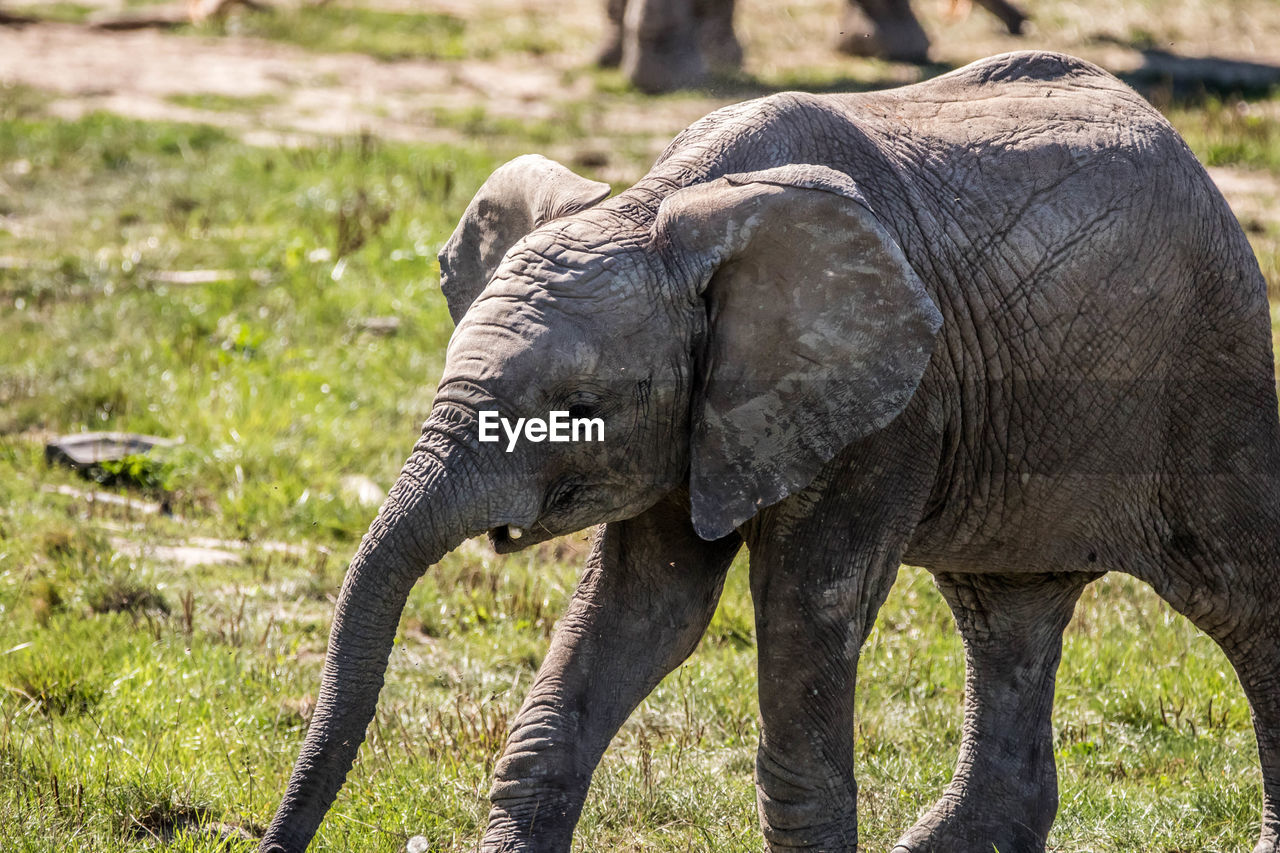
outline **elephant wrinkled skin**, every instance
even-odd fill
[[[318,704],[286,794],[261,848],[276,853],[305,849],[347,774],[373,712],[402,608],[414,580],[464,538],[486,532],[502,553],[601,522],[581,582],[497,764],[483,851],[567,851],[595,765],[619,726],[656,683],[693,651],[715,608],[726,569],[745,542],[757,625],[761,732],[756,771],[760,818],[768,850],[855,851],[857,836],[852,720],[858,652],[903,560],[930,569],[955,615],[968,658],[963,739],[955,776],[933,809],[901,837],[899,853],[1041,852],[1058,804],[1050,716],[1062,633],[1083,586],[1112,569],[1138,576],[1219,643],[1237,672],[1254,714],[1265,798],[1256,853],[1280,851],[1280,437],[1265,284],[1242,230],[1204,170],[1158,112],[1112,76],[1072,57],[1033,52],[1002,55],[894,92],[848,95],[781,94],[716,111],[678,136],[642,181],[618,195],[532,155],[503,166],[480,190],[441,256],[442,284],[458,322],[431,415],[399,479],[353,560],[337,606]],[[555,409],[604,419],[604,443],[522,443],[511,452],[476,440],[478,411],[533,417]]]

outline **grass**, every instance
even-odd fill
[[[454,129],[466,137],[474,139],[495,138],[518,138],[526,140],[531,145],[545,148],[570,136],[580,136],[583,132],[583,118],[578,110],[565,108],[553,119],[523,119],[489,114],[481,104],[462,109],[436,109],[429,118],[435,127]]]
[[[17,828],[29,851],[89,843],[98,850],[140,849],[162,835],[182,849],[213,849],[226,825],[254,832],[270,819],[313,702],[327,621],[345,557],[370,514],[345,502],[336,481],[343,472],[366,472],[388,484],[426,411],[448,325],[431,258],[492,161],[466,149],[418,149],[354,139],[294,151],[251,148],[205,127],[140,123],[99,115],[71,123],[11,116],[0,127],[0,164],[26,160],[9,217],[23,227],[0,236],[0,253],[34,262],[6,276],[0,334],[13,345],[0,373],[3,419],[0,441],[0,714],[0,824]],[[1244,846],[1252,832],[1260,792],[1247,708],[1221,654],[1137,584],[1121,577],[1091,587],[1069,632],[1055,721],[1064,808],[1054,837],[1057,850],[1152,849],[1207,850]],[[322,833],[327,848],[396,850],[410,834],[424,834],[440,850],[468,850],[484,822],[486,781],[506,727],[532,677],[587,545],[581,536],[504,559],[468,548],[450,556],[413,593],[370,744]],[[581,826],[580,849],[758,850],[751,779],[756,728],[751,610],[740,565],[700,652],[645,703],[604,762]],[[886,847],[944,785],[957,749],[964,674],[958,641],[926,573],[910,569],[890,599],[862,661],[858,743],[867,844]],[[46,469],[32,433],[87,428],[138,429],[185,439],[165,469],[166,488],[183,519],[136,520],[31,486],[77,484],[72,474]],[[179,542],[193,526],[252,543],[243,564],[188,568],[120,553],[119,538]],[[155,282],[155,271],[210,266],[233,272],[227,280],[179,287]],[[367,337],[354,321],[392,313],[404,321],[396,337]],[[306,543],[303,553],[282,556],[265,550],[267,536]]]
[[[468,25],[460,18],[446,14],[409,14],[346,6],[325,5],[314,7],[272,10],[218,19],[190,28],[194,32],[204,35],[241,35],[285,41],[316,52],[350,52],[365,53],[386,61],[410,58],[457,59],[467,54],[463,38]]]
[[[1280,113],[1275,108],[1275,102],[1263,101],[1261,105],[1239,98],[1205,96],[1167,108],[1168,116],[1207,166],[1232,166],[1280,172]]]
[[[342,476],[361,473],[388,487],[428,410],[451,325],[437,286],[436,254],[474,190],[508,151],[570,146],[584,133],[626,147],[635,140],[590,118],[590,104],[566,104],[559,121],[509,119],[468,107],[430,117],[464,138],[458,146],[412,146],[356,137],[290,148],[253,147],[216,128],[89,115],[72,121],[46,118],[47,95],[5,88],[0,95],[0,523],[0,833],[5,851],[249,850],[274,811],[313,706],[330,614],[345,563],[373,513],[343,492]],[[1110,577],[1089,587],[1068,630],[1054,719],[1062,808],[1050,842],[1054,851],[1210,851],[1250,848],[1260,805],[1259,772],[1247,706],[1223,655],[1132,578]],[[389,681],[362,757],[323,827],[317,849],[397,851],[419,833],[438,851],[470,851],[483,829],[492,764],[574,585],[587,545],[582,534],[503,558],[471,544],[450,555],[413,590],[393,655]],[[758,851],[752,774],[758,734],[752,610],[741,559],[702,646],[632,716],[598,770],[575,846],[580,851]],[[925,571],[904,569],[861,659],[856,737],[865,849],[885,849],[929,806],[949,778],[960,738],[964,662],[950,616]],[[323,6],[236,18],[220,26],[291,41],[317,51],[362,50],[380,58],[478,56],[509,41],[532,53],[557,47],[518,14],[509,23]],[[1166,111],[1204,161],[1279,176],[1274,101],[1207,100],[1166,104]],[[136,430],[182,440],[175,446],[104,472],[105,486],[44,464],[42,436],[86,429]],[[164,549],[212,536],[239,559],[186,565]],[[182,107],[257,114],[269,101],[201,95],[174,99]],[[94,488],[169,506],[172,516],[75,496]],[[1274,281],[1280,237],[1270,225],[1250,234]],[[393,335],[371,334],[361,321],[388,315],[402,321]],[[604,73],[594,96],[639,101]],[[788,73],[812,82],[835,78],[820,68]]]
[[[215,112],[232,112],[253,111],[279,103],[281,99],[278,95],[268,93],[246,96],[237,96],[209,93],[180,93],[167,96],[165,100],[176,105]]]
[[[96,7],[72,2],[54,2],[31,5],[18,4],[9,11],[41,20],[68,23],[83,23],[96,11]]]
[[[360,468],[389,486],[404,452],[397,440],[426,416],[431,386],[396,399],[382,392],[397,376],[434,376],[452,326],[435,290],[435,255],[452,225],[447,218],[495,163],[483,155],[452,149],[416,150],[359,138],[296,151],[249,148],[201,126],[146,125],[98,114],[75,124],[16,119],[0,127],[0,159],[27,164],[6,178],[15,191],[9,217],[22,225],[0,237],[0,254],[31,259],[32,264],[6,271],[0,294],[14,308],[0,323],[15,348],[0,368],[0,429],[12,434],[35,429],[63,432],[107,426],[184,439],[166,458],[180,507],[216,507],[244,537],[283,525],[295,534],[315,532],[349,538],[362,530],[368,520],[343,508],[335,497],[340,471]],[[166,272],[212,269],[228,271],[225,280],[185,285],[166,283]],[[396,336],[375,336],[360,330],[361,319],[393,314],[403,321]],[[85,219],[58,201],[68,195],[85,199]],[[355,415],[367,424],[358,432],[335,428]]]
[[[294,44],[311,51],[323,53],[362,53],[386,61],[413,59],[456,60],[466,58],[490,58],[500,53],[520,52],[538,56],[560,49],[556,29],[546,26],[527,12],[469,20],[451,14],[390,11],[354,5],[327,4],[279,8],[221,18],[186,28],[188,32],[201,35],[233,35],[263,38]]]

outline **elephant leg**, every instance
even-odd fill
[[[846,8],[836,49],[849,55],[873,57],[904,62],[923,63],[928,61],[929,40],[911,9],[909,0],[850,0]]]
[[[704,59],[710,68],[719,72],[735,71],[741,67],[744,53],[733,29],[734,0],[695,0],[694,8],[698,23],[699,44]]]
[[[1220,489],[1205,477],[1185,500],[1172,502],[1185,511],[1164,515],[1168,530],[1165,548],[1152,572],[1136,571],[1173,607],[1216,641],[1234,668],[1249,703],[1258,744],[1264,793],[1260,837],[1253,853],[1280,853],[1280,591],[1280,497],[1274,476],[1278,466],[1260,460],[1241,466],[1241,470],[1263,472],[1266,482],[1227,481]]]
[[[597,66],[604,68],[616,68],[621,64],[623,52],[624,30],[624,19],[627,0],[606,0],[605,6],[606,12],[606,22],[605,33],[598,48],[595,61]]]
[[[933,475],[927,453],[909,454],[881,439],[889,431],[862,443],[854,458],[838,461],[826,470],[846,473],[821,477],[813,485],[761,514],[748,526],[746,536],[751,553],[751,585],[756,615],[761,729],[756,768],[759,815],[768,851],[856,851],[858,842],[857,793],[853,757],[855,686],[859,652],[895,579],[905,545],[919,517]]]
[[[1253,853],[1280,853],[1280,617],[1273,587],[1270,593],[1269,608],[1254,608],[1246,622],[1249,627],[1238,634],[1215,636],[1237,673],[1250,705],[1261,762],[1264,796],[1260,836]]]
[[[634,86],[647,93],[657,93],[697,85],[705,78],[706,70],[699,44],[699,35],[693,0],[629,0],[625,11],[622,62],[622,70]]]
[[[973,575],[939,573],[934,578],[952,610],[963,639],[966,655],[965,719],[957,767],[952,780],[939,802],[897,843],[895,853],[1036,853],[1042,851],[1057,809],[1057,782],[1053,756],[1051,714],[1062,636],[1082,589],[1098,574]]]
[[[688,496],[670,496],[634,519],[608,524],[598,531],[581,581],[568,610],[558,626],[529,696],[515,719],[503,753],[496,766],[489,823],[481,849],[487,853],[546,853],[569,850],[572,834],[584,802],[592,772],[616,731],[646,695],[693,651],[715,611],[727,570],[742,542],[736,533],[711,543],[701,540],[692,529]]]
[[[976,0],[977,3],[986,9],[1003,23],[1010,34],[1015,35],[1021,35],[1023,25],[1028,18],[1019,8],[1006,0]]]
[[[1264,617],[1257,613],[1249,620],[1252,624],[1252,636],[1218,639],[1238,675],[1250,705],[1261,762],[1264,796],[1260,836],[1253,853],[1280,853],[1280,623],[1274,591],[1271,592],[1269,610]]]
[[[1253,596],[1204,595],[1168,595],[1158,588],[1173,607],[1189,618],[1219,644],[1235,670],[1250,706],[1259,749],[1264,793],[1260,837],[1253,853],[1280,853],[1280,619],[1277,615],[1275,585]]]

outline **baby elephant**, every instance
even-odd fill
[[[1015,52],[897,91],[849,95],[782,94],[721,109],[683,131],[638,184],[619,194],[535,156],[502,166],[482,187],[441,254],[442,284],[456,326],[430,417],[401,475],[353,559],[338,602],[316,710],[282,804],[261,846],[275,853],[305,849],[347,775],[372,716],[403,605],[418,576],[466,538],[485,532],[501,553],[600,523],[580,584],[497,764],[483,851],[566,852],[596,764],[620,725],[653,687],[692,652],[712,616],[730,560],[746,544],[756,616],[761,732],[756,769],[760,817],[767,850],[855,851],[858,837],[853,748],[854,687],[859,652],[902,561],[929,568],[955,614],[967,655],[964,735],[954,779],[934,808],[900,838],[898,853],[1041,852],[1058,806],[1050,717],[1062,632],[1083,587],[1110,569],[1137,575],[1222,645],[1251,704],[1261,756],[1264,802],[1256,853],[1280,852],[1280,440],[1266,287],[1249,245],[1223,198],[1177,134],[1142,98],[1097,67],[1063,55]],[[555,422],[601,422],[603,441],[552,441],[528,426],[511,441],[481,441],[482,423]]]

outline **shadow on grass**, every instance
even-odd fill
[[[1129,41],[1101,34],[1094,42],[1114,44],[1135,50],[1142,56],[1142,63],[1138,68],[1116,75],[1146,96],[1176,102],[1199,102],[1206,94],[1222,97],[1233,96],[1248,99],[1260,99],[1274,95],[1280,88],[1280,66],[1268,63],[1211,56],[1203,57],[1185,56],[1159,48],[1146,41]]]
[[[786,91],[803,91],[818,94],[868,92],[900,87],[914,81],[904,80],[901,75],[886,74],[880,77],[829,74],[820,69],[815,69],[811,72],[801,71],[791,73],[783,79],[766,81],[745,72],[713,74],[700,90],[716,97],[745,99],[770,95]],[[917,66],[920,72],[917,83],[954,70],[959,66],[933,62]]]
[[[1097,36],[1095,42],[1115,44],[1138,51],[1143,62],[1137,69],[1115,72],[1118,77],[1150,99],[1163,104],[1196,104],[1207,95],[1260,100],[1280,93],[1280,66],[1261,62],[1213,57],[1184,56],[1143,43],[1131,43],[1109,36]],[[800,90],[816,93],[865,92],[904,86],[904,80],[892,74],[876,77],[845,75],[828,76],[816,70],[812,73],[799,72],[780,81],[767,81],[746,73],[714,75],[703,90],[714,96],[740,98],[759,97],[783,91]],[[921,82],[954,70],[959,66],[943,63],[929,63],[919,66]]]
[[[20,27],[36,23],[41,19],[32,16],[8,12],[0,9],[0,26],[7,26]]]

